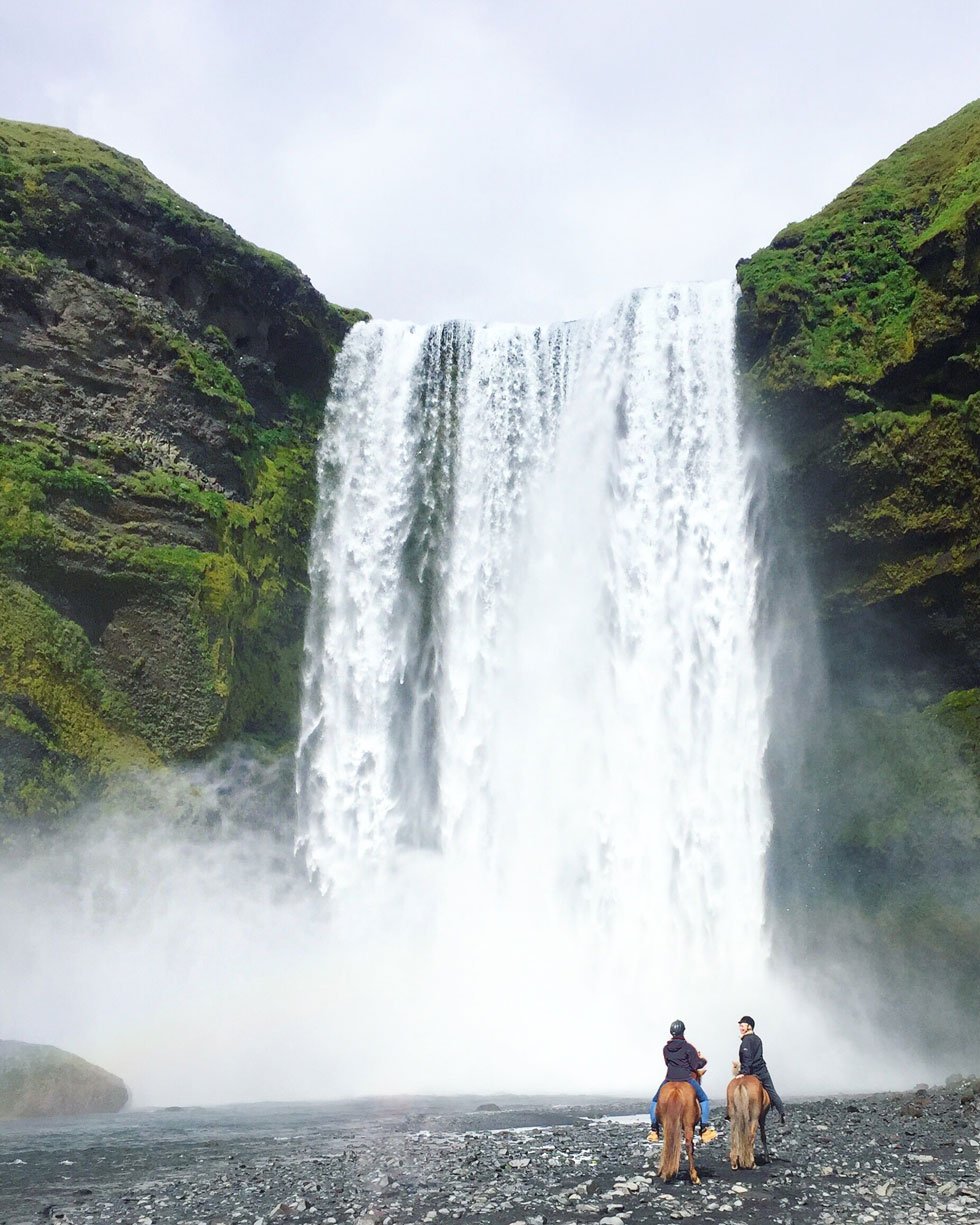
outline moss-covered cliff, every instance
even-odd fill
[[[878,163],[816,216],[785,228],[768,247],[740,265],[739,342],[752,388],[793,467],[798,506],[826,597],[839,609],[899,598],[925,613],[940,634],[953,638],[952,649],[980,661],[980,636],[968,631],[957,638],[956,616],[980,625],[980,455],[980,100]]]
[[[864,924],[919,962],[958,982],[961,996],[980,1004],[980,536],[980,100],[910,142],[876,165],[814,217],[786,227],[767,248],[739,264],[738,342],[749,402],[778,455],[771,500],[787,554],[801,552],[814,587],[829,674],[825,689],[780,724],[773,750],[777,822],[774,870],[775,887],[821,915],[808,929],[815,940],[836,941],[842,916],[852,933]]]
[[[178,197],[137,161],[63,130],[0,121],[0,812],[29,815],[67,808],[88,786],[129,765],[197,755],[241,732],[278,744],[289,738],[295,720],[305,598],[305,545],[313,507],[314,449],[334,355],[358,313],[333,306],[287,261],[244,242],[228,226]]]

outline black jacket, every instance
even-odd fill
[[[744,1075],[768,1076],[768,1069],[763,1054],[763,1045],[761,1039],[753,1032],[749,1032],[742,1040],[739,1050],[740,1072]]]
[[[696,1071],[706,1066],[706,1060],[699,1057],[695,1047],[681,1037],[677,1037],[670,1040],[663,1049],[664,1059],[667,1066],[666,1081],[687,1081],[692,1079]]]

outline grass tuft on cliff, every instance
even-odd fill
[[[95,140],[81,137],[66,129],[26,123],[0,120],[0,189],[5,197],[5,215],[0,224],[0,242],[15,248],[51,245],[59,252],[71,238],[66,232],[73,224],[84,228],[107,194],[112,196],[120,221],[128,209],[138,215],[159,215],[160,223],[173,239],[182,233],[198,244],[203,236],[247,260],[262,259],[278,272],[301,277],[299,270],[285,258],[246,242],[225,222],[184,199],[148,171],[142,162]]]
[[[743,334],[755,377],[766,389],[817,388],[867,389],[913,359],[919,350],[955,341],[978,305],[977,263],[980,228],[980,99],[941,124],[917,136],[861,176],[814,217],[785,227],[766,248],[738,265],[738,278],[743,294]]]

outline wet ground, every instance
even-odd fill
[[[722,1132],[717,1141],[695,1149],[702,1186],[691,1186],[685,1173],[666,1188],[654,1174],[659,1148],[647,1143],[643,1103],[635,1101],[482,1101],[472,1098],[136,1111],[109,1118],[0,1124],[0,1225],[89,1223],[240,1225],[399,1225],[467,1221],[498,1225],[632,1225],[690,1219],[727,1225],[820,1225],[954,1221],[980,1224],[980,1091],[968,1083],[959,1088],[792,1102],[788,1127],[770,1126],[770,1161],[754,1170],[733,1172],[728,1166],[726,1124],[712,1112]]]

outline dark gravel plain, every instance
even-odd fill
[[[846,1223],[980,1222],[980,1081],[956,1085],[912,1092],[791,1102],[789,1127],[770,1126],[770,1161],[754,1170],[733,1172],[727,1161],[727,1128],[716,1109],[719,1139],[695,1150],[702,1186],[692,1186],[684,1173],[666,1187],[654,1176],[658,1147],[646,1143],[646,1124],[611,1119],[643,1113],[645,1102],[582,1100],[484,1103],[466,1098],[140,1111],[99,1119],[0,1124],[0,1224],[113,1225],[428,1225],[461,1220],[497,1225],[632,1225],[690,1219],[727,1225],[834,1225]]]

